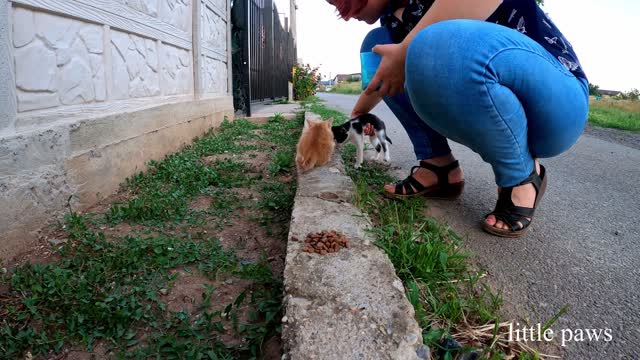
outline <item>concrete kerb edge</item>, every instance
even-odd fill
[[[415,318],[415,313],[405,294],[403,286],[386,254],[373,244],[373,240],[366,230],[371,227],[371,221],[351,203],[356,188],[345,170],[337,151],[328,164],[303,174],[298,174],[298,186],[293,207],[284,274],[284,293],[283,342],[286,359],[429,359],[429,351],[422,341],[422,332]],[[303,252],[304,240],[307,234],[324,230],[339,230],[349,238],[349,247],[325,256]],[[318,119],[319,115],[307,112],[304,119]]]

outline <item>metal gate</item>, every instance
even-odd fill
[[[243,110],[249,117],[251,113],[250,106],[251,102],[255,102],[284,97],[288,97],[288,83],[291,79],[291,74],[296,58],[296,50],[294,40],[289,28],[288,17],[282,25],[276,6],[272,0],[234,0],[232,4],[233,62],[234,104],[237,110]]]

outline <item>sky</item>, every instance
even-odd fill
[[[601,89],[626,91],[635,88],[640,88],[640,0],[546,0],[543,7],[573,46],[591,83],[598,85]],[[347,22],[337,18],[333,8],[324,0],[296,0],[297,6],[298,57],[305,63],[319,67],[324,79],[339,73],[360,73],[359,51],[362,40],[367,33],[379,24],[370,25],[354,20]],[[289,0],[275,0],[280,12],[289,12]]]

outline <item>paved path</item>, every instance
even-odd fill
[[[464,167],[466,181],[465,194],[455,202],[431,202],[432,211],[445,219],[458,234],[465,236],[465,245],[473,254],[474,262],[488,270],[490,283],[494,289],[502,290],[505,303],[505,311],[509,316],[524,315],[532,325],[549,319],[566,304],[572,305],[569,311],[552,327],[559,341],[562,337],[561,329],[571,329],[576,336],[576,329],[611,329],[613,340],[609,342],[588,340],[567,342],[559,355],[567,359],[640,359],[640,190],[640,150],[584,134],[573,148],[562,156],[542,160],[549,173],[549,187],[528,235],[522,239],[509,240],[486,235],[479,227],[479,220],[494,207],[497,196],[491,168],[476,154],[461,145],[452,143],[453,151]],[[392,163],[400,168],[403,177],[416,162],[408,137],[391,111],[382,103],[372,111],[385,121],[394,144],[391,148]],[[356,101],[356,96],[329,94],[320,94],[330,107],[349,113]]]

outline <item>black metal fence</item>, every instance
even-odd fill
[[[273,0],[234,0],[232,4],[233,62],[234,104],[237,110],[243,110],[249,117],[251,113],[250,106],[251,102],[263,101],[269,99],[275,99],[288,96],[288,83],[291,79],[291,72],[296,60],[296,47],[286,19],[283,25]]]

